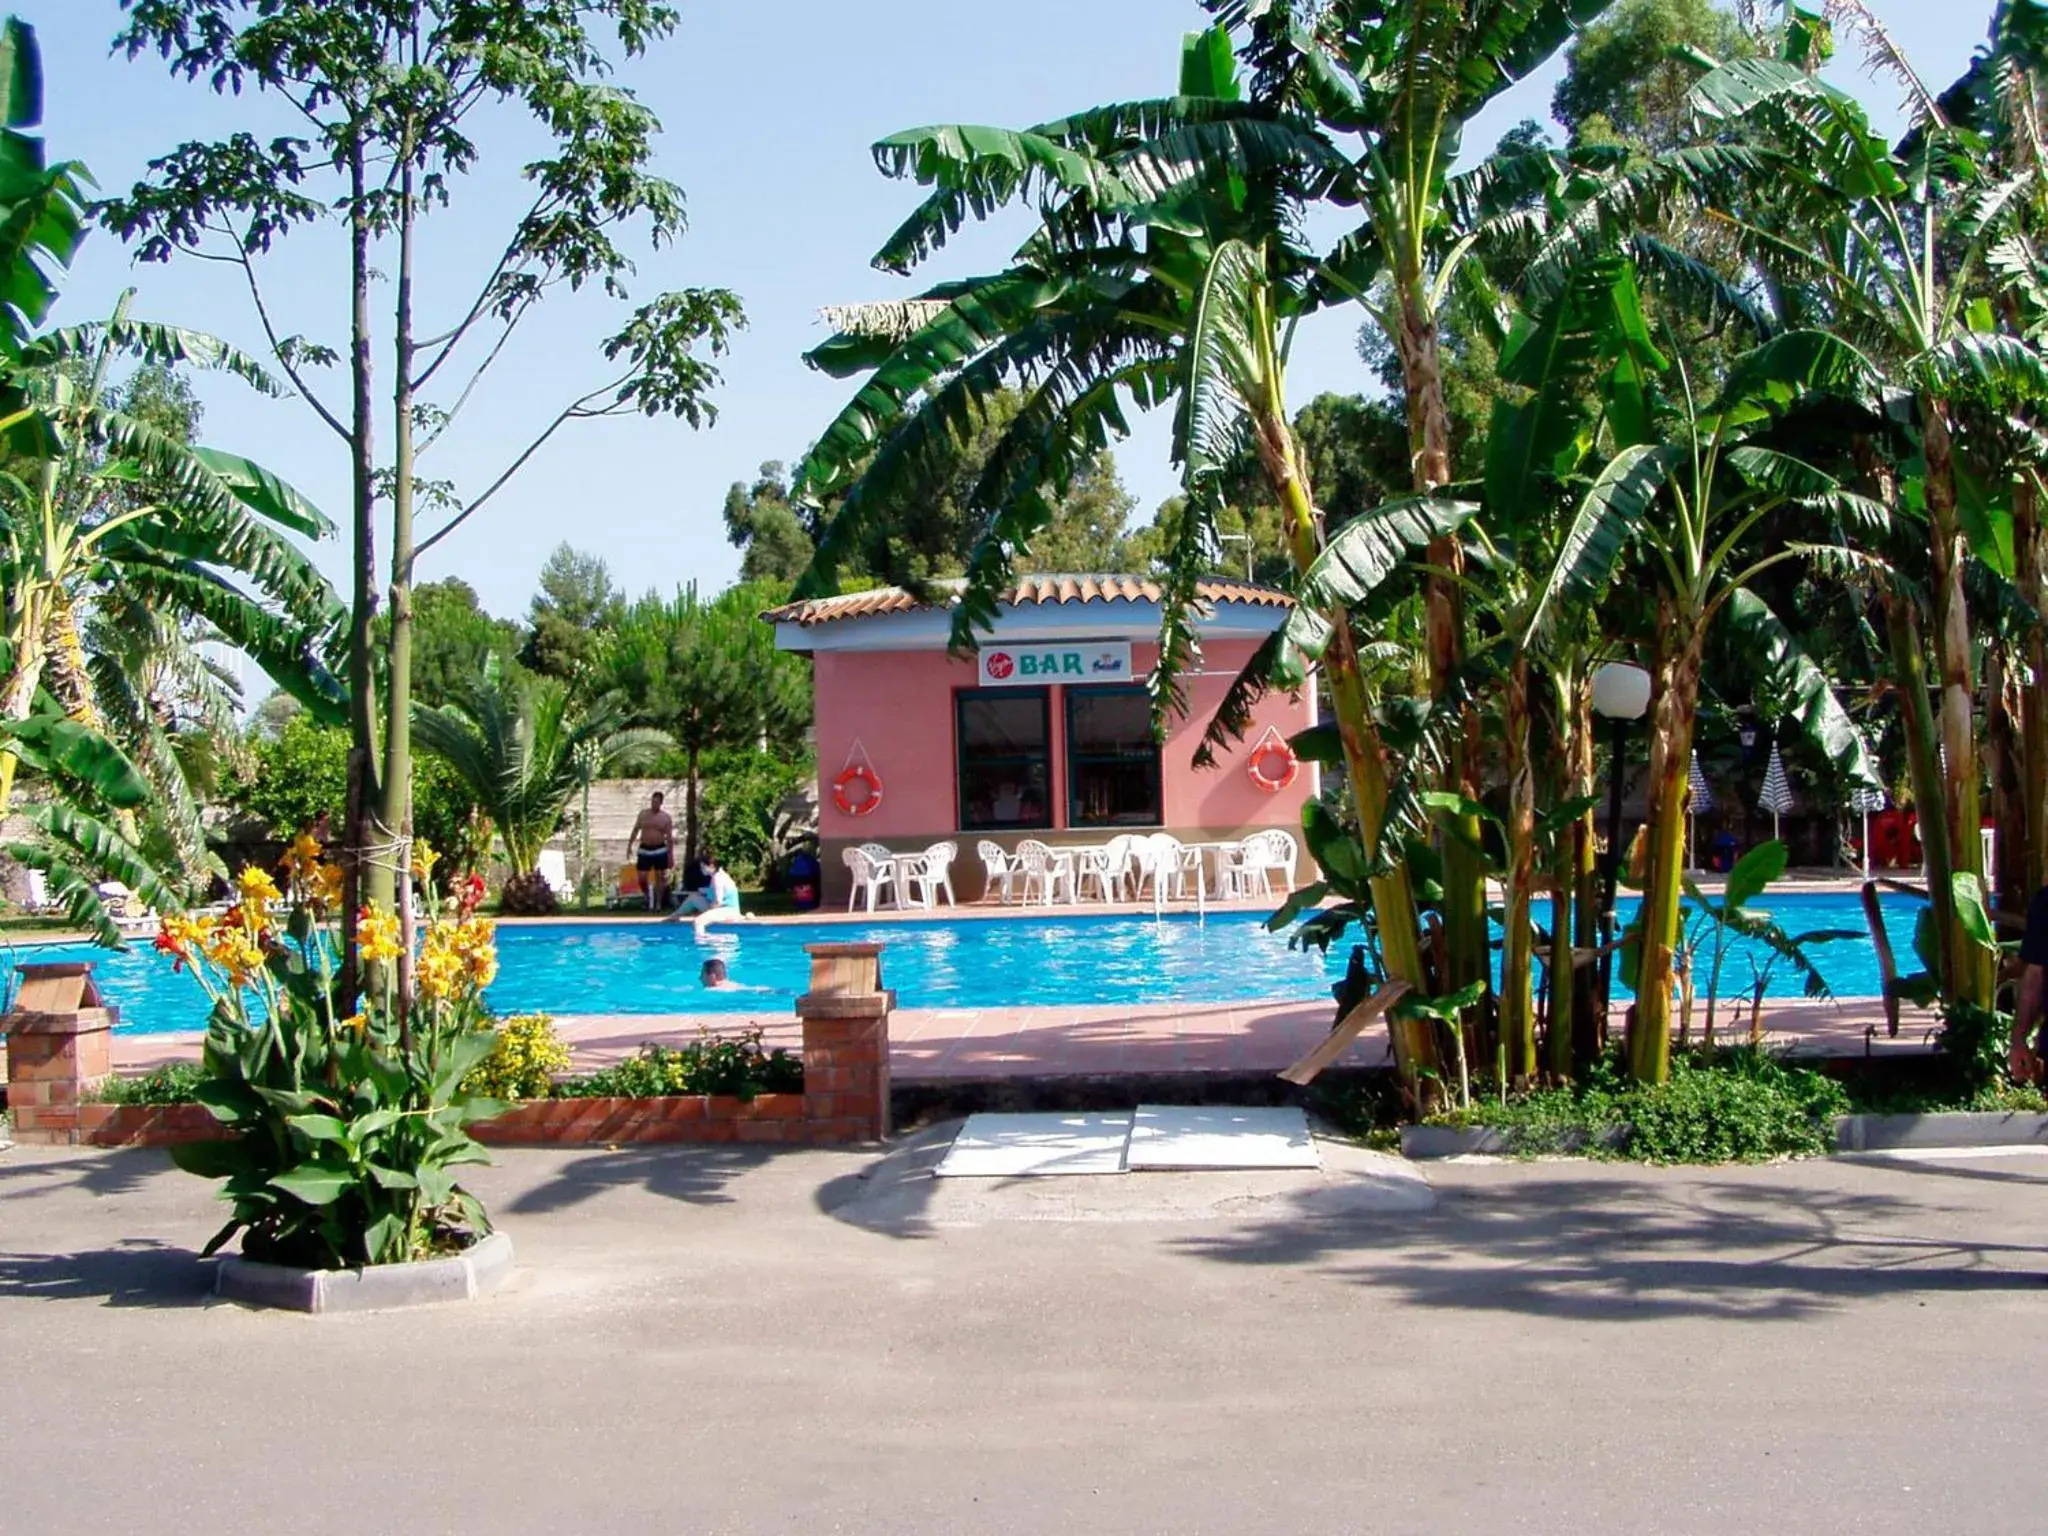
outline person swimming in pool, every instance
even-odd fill
[[[669,920],[675,922],[689,917],[699,937],[713,924],[740,921],[744,918],[737,884],[714,856],[707,854],[702,861],[709,881],[705,887],[686,896]]]
[[[704,961],[700,974],[700,981],[705,989],[730,992],[764,992],[772,989],[739,983],[731,978],[726,962],[722,959],[715,957]]]

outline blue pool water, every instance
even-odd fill
[[[489,999],[501,1013],[762,1015],[785,1013],[808,977],[805,943],[870,939],[884,941],[883,974],[905,1008],[1283,1000],[1322,997],[1342,972],[1349,946],[1335,947],[1328,959],[1291,950],[1252,913],[1165,917],[1120,913],[852,924],[761,924],[717,931],[700,944],[688,925],[611,921],[500,929],[500,972]],[[13,959],[95,959],[104,994],[122,1009],[122,1032],[159,1032],[198,1028],[204,1020],[200,995],[189,977],[174,974],[167,958],[139,946],[125,953],[47,948],[17,950]],[[1875,996],[1882,990],[1858,900],[1853,894],[1782,895],[1768,905],[1788,931],[1852,928],[1860,937],[1815,948],[1816,962],[1838,996]],[[1888,895],[1884,903],[1894,947],[1907,966],[1917,902]],[[713,954],[725,958],[734,978],[762,992],[707,992],[697,982],[702,961]],[[1751,969],[1738,951],[1724,965],[1724,993],[1748,992]],[[1803,991],[1797,975],[1782,965],[1771,979],[1770,996],[1795,997]]]

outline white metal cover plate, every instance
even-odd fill
[[[1294,1107],[1140,1106],[1136,1109],[1127,1162],[1130,1170],[1319,1169],[1320,1161],[1302,1109]]]
[[[1115,1113],[980,1113],[969,1116],[934,1173],[937,1177],[1029,1177],[1123,1173],[1133,1117],[1129,1112]]]

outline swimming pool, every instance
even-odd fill
[[[1322,996],[1341,975],[1349,947],[1336,947],[1328,958],[1288,950],[1285,936],[1265,932],[1262,914],[1246,912],[1158,917],[1129,912],[858,923],[766,923],[713,932],[701,944],[688,926],[631,920],[501,928],[500,973],[489,998],[500,1013],[761,1015],[786,1012],[808,979],[807,943],[872,939],[885,942],[884,977],[904,1007],[926,1008],[1296,1000]],[[124,953],[48,947],[16,950],[13,959],[94,959],[104,994],[122,1009],[121,1032],[150,1033],[199,1028],[204,1006],[190,979],[173,973],[168,959],[142,946]],[[1793,933],[1823,928],[1864,929],[1860,905],[1854,893],[1786,895],[1768,905]],[[1881,990],[1873,951],[1866,937],[1815,948],[1816,963],[1839,996],[1876,996]],[[1908,967],[1916,901],[1888,895],[1883,901],[1895,948]],[[725,959],[735,980],[761,991],[709,992],[698,984],[700,964],[713,954]],[[1724,966],[1724,992],[1747,992],[1751,971],[1740,950]],[[1771,981],[1770,996],[1797,997],[1803,991],[1796,975],[1782,965]]]

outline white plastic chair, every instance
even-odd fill
[[[847,911],[853,911],[858,900],[864,895],[870,913],[878,909],[883,890],[894,885],[895,873],[891,858],[886,849],[881,849],[882,857],[878,859],[871,850],[880,845],[862,845],[845,849],[842,856],[852,878]]]
[[[1215,889],[1211,892],[1217,899],[1226,901],[1249,898],[1256,884],[1256,877],[1252,875],[1247,859],[1248,840],[1228,845],[1219,845],[1213,850],[1216,879]]]
[[[1055,891],[1061,872],[1058,856],[1049,846],[1040,841],[1027,839],[1019,843],[1016,852],[1017,867],[1023,882],[1022,900],[1028,905],[1032,901],[1035,891],[1042,891],[1044,904],[1051,905],[1055,898]]]
[[[1010,854],[999,844],[989,840],[980,840],[977,845],[977,851],[985,867],[985,885],[981,900],[986,903],[998,894],[1003,904],[1009,904],[1013,896],[1013,884],[1019,869]]]
[[[957,905],[950,878],[950,868],[958,853],[958,844],[949,840],[933,844],[913,860],[899,860],[898,868],[899,878],[911,887],[913,904],[925,907],[936,907],[938,894],[942,891],[949,906]]]
[[[1189,861],[1200,857],[1200,850],[1189,848],[1170,834],[1157,833],[1134,838],[1129,847],[1136,880],[1136,892],[1142,897],[1147,880],[1151,882],[1155,905],[1171,897],[1177,898],[1185,894],[1188,875],[1195,866]]]
[[[1298,846],[1292,833],[1275,827],[1245,838],[1239,850],[1237,879],[1243,884],[1243,896],[1251,896],[1251,883],[1256,882],[1260,894],[1271,898],[1273,894],[1271,876],[1278,874],[1285,894],[1292,894]]]
[[[1083,850],[1078,857],[1076,878],[1079,898],[1086,899],[1091,882],[1098,888],[1105,903],[1112,903],[1124,895],[1124,882],[1130,870],[1134,837],[1128,834],[1120,834],[1101,847]]]
[[[38,869],[30,868],[25,870],[27,890],[27,909],[33,915],[40,915],[59,910],[59,906],[50,899],[45,873]]]

